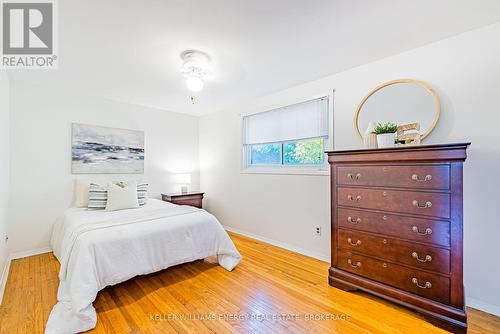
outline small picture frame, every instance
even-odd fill
[[[406,124],[398,126],[397,131],[397,140],[398,144],[406,145],[411,146],[416,145],[420,145],[421,141],[420,127],[420,123],[409,123],[411,124]]]

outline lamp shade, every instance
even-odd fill
[[[179,173],[173,175],[173,182],[177,184],[190,184],[191,182],[191,174],[189,173]]]

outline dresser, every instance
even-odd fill
[[[329,284],[347,291],[362,290],[419,312],[431,323],[455,333],[467,333],[467,321],[464,304],[463,268],[463,163],[466,158],[466,151],[470,143],[400,147],[386,149],[333,151],[327,152],[331,170],[331,267],[329,271]]]

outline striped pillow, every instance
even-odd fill
[[[98,184],[92,183],[90,183],[89,188],[88,209],[95,210],[103,210],[106,208],[107,200],[107,189]]]
[[[144,206],[147,202],[147,196],[148,184],[146,183],[138,183],[137,187],[137,191],[138,201],[140,206]]]
[[[89,187],[89,196],[88,209],[95,210],[103,210],[106,208],[108,195],[107,192],[107,188],[95,183],[91,183]],[[137,187],[137,191],[138,201],[140,206],[144,206],[147,202],[147,197],[148,183],[138,183]],[[123,187],[128,183],[125,182],[113,182],[117,185]]]

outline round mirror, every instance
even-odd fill
[[[412,123],[420,123],[420,129],[421,139],[427,137],[434,128],[440,116],[440,102],[438,97],[434,90],[426,83],[421,81],[410,79],[400,79],[385,83],[377,87],[368,94],[361,102],[356,110],[355,119],[355,127],[358,137],[363,138],[363,134],[368,126],[369,122],[382,123],[392,122],[400,125]]]

